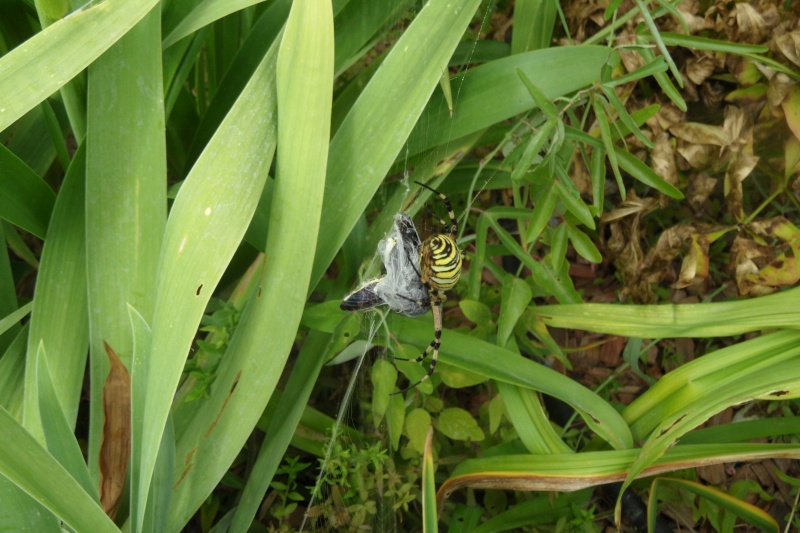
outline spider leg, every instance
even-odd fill
[[[439,301],[431,306],[434,322],[434,339],[422,354],[415,359],[408,360],[415,362],[422,362],[427,355],[432,353],[431,363],[426,374],[419,380],[406,388],[390,394],[394,395],[402,394],[410,390],[415,388],[430,378],[434,372],[438,359],[439,351],[441,343],[442,323],[442,303]],[[407,360],[403,359],[395,358],[398,360]]]
[[[448,197],[440,192],[422,183],[416,181],[414,182],[425,188],[438,195],[445,205],[448,212],[448,216],[451,222],[450,235],[455,236],[458,232],[458,227],[457,220],[450,201]],[[441,221],[443,227],[445,226],[444,221]]]

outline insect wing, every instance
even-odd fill
[[[375,291],[376,286],[384,278],[376,278],[367,281],[354,291],[346,295],[340,303],[340,309],[347,311],[358,311],[370,309],[377,306],[383,305],[386,303]]]

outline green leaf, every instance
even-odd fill
[[[556,174],[561,178],[555,181],[555,187],[558,192],[560,201],[563,201],[569,211],[577,218],[579,222],[591,229],[595,229],[595,223],[591,213],[588,207],[583,201],[578,190],[562,165],[559,163],[555,165]]]
[[[389,405],[390,394],[394,389],[397,379],[397,371],[391,363],[385,359],[381,358],[376,360],[373,365],[372,371],[373,395],[372,407],[373,423],[376,427],[381,423]]]
[[[83,386],[88,344],[88,320],[86,291],[85,196],[85,148],[83,144],[75,154],[64,180],[54,207],[47,239],[44,244],[33,302],[34,308],[31,315],[29,345],[26,359],[29,370],[26,374],[24,424],[30,433],[41,439],[43,435],[40,419],[35,369],[36,355],[40,343],[51,353],[58,353],[48,363],[52,373],[59,377],[54,383],[60,404],[71,426],[74,427]]]
[[[571,453],[572,451],[567,444],[563,442],[552,426],[536,391],[529,390],[504,383],[498,382],[498,389],[502,397],[508,417],[528,451],[532,454],[542,454]]]
[[[677,337],[720,337],[741,335],[745,333],[767,329],[796,327],[798,314],[800,310],[800,287],[766,296],[744,300],[696,304],[629,305],[615,304],[587,304],[536,306],[533,313],[542,318],[548,326],[579,329],[627,337],[650,338]]]
[[[657,517],[657,498],[658,490],[662,485],[671,486],[687,490],[718,505],[724,509],[733,513],[747,523],[761,531],[775,533],[779,532],[779,527],[775,519],[766,512],[756,506],[736,498],[712,486],[706,486],[696,482],[682,479],[658,477],[651,484],[648,508],[648,527],[654,530]]]
[[[686,103],[677,88],[673,85],[666,72],[656,72],[653,76],[668,98],[682,111],[686,112],[688,108]],[[651,63],[656,61],[655,55],[651,49],[644,47],[636,49],[646,62],[647,63]]]
[[[621,149],[615,147],[616,155],[618,161],[621,168],[627,172],[633,177],[674,199],[683,199],[683,194],[676,188],[672,185],[666,182],[651,169],[631,154]],[[585,133],[570,127],[566,127],[566,133],[568,139],[584,143],[602,149],[604,146],[601,141]]]
[[[471,266],[469,270],[469,295],[480,295],[480,278],[486,255],[486,243],[489,227],[493,229],[503,245],[527,267],[531,270],[535,281],[539,286],[562,302],[579,302],[580,298],[572,285],[570,278],[550,269],[545,265],[534,260],[504,228],[497,221],[502,218],[525,219],[530,217],[529,209],[493,207],[485,211],[479,219],[476,230],[476,253],[472,260]]]
[[[0,143],[0,217],[44,240],[56,196],[52,189],[29,167],[6,147]]]
[[[624,475],[638,449],[540,455],[530,454],[499,455],[461,461],[454,470],[450,478],[440,486],[439,494],[447,495],[460,488],[474,486],[479,483],[482,488],[491,487],[493,481],[506,490],[552,490],[556,487],[563,491],[572,491],[607,483]],[[652,465],[653,473],[681,470],[696,465],[721,464],[727,462],[758,461],[766,457],[799,458],[800,452],[795,444],[737,444],[724,446],[674,446]],[[648,475],[645,471],[641,477]]]
[[[232,13],[239,11],[260,2],[262,0],[230,0],[223,2],[216,0],[204,0],[196,4],[190,13],[185,13],[178,24],[163,39],[163,48],[165,49],[182,39],[194,33],[201,28]]]
[[[163,83],[161,78],[160,13],[154,9],[90,66],[88,80],[89,99],[87,112],[85,218],[86,266],[89,330],[91,396],[89,446],[88,456],[91,474],[96,477],[102,436],[102,392],[109,365],[104,343],[112,347],[126,366],[130,366],[132,340],[127,303],[148,319],[153,315],[157,264],[166,221],[166,143],[164,134]]]
[[[405,432],[409,439],[410,444],[421,454],[424,452],[425,441],[429,430],[431,426],[431,416],[426,410],[419,408],[414,408],[409,413],[405,421]]]
[[[268,487],[279,466],[300,422],[302,416],[307,409],[307,404],[318,375],[326,358],[320,353],[336,349],[330,345],[336,342],[331,340],[332,335],[311,329],[300,351],[297,361],[273,415],[269,417],[269,426],[265,432],[265,439],[259,450],[257,458],[242,494],[230,527],[231,532],[247,531],[253,521],[266,493]],[[337,329],[345,329],[349,321],[345,320]],[[330,428],[332,424],[324,424]]]
[[[650,12],[647,8],[643,0],[635,0],[643,17],[644,21],[650,32],[650,38],[654,40],[660,52],[667,62],[670,70],[677,81],[680,87],[683,87],[682,77],[678,69],[669,53]]]
[[[433,95],[408,142],[409,154],[416,154],[490,126],[531,109],[535,105],[525,85],[520,82],[516,69],[522,70],[529,79],[535,79],[540,90],[550,101],[588,86],[599,80],[600,67],[609,60],[610,52],[608,48],[596,46],[575,46],[550,48],[514,55],[473,68],[454,78],[450,83],[460,88],[457,106],[451,119],[440,95]],[[485,105],[490,100],[494,105]],[[543,71],[549,75],[542,76]]]
[[[398,450],[405,417],[405,408],[403,395],[398,394],[390,396],[389,408],[387,414],[387,426],[390,442],[393,450]]]
[[[551,231],[550,244],[550,251],[549,258],[554,270],[558,270],[562,267],[566,260],[567,240],[566,222],[562,222]]]
[[[517,0],[514,5],[514,26],[515,30],[512,34],[512,54],[517,54],[528,51],[546,48],[550,45],[557,13],[558,13],[558,4],[552,1],[530,0]]]
[[[525,239],[525,243],[528,244],[535,242],[539,237],[553,215],[556,206],[557,194],[553,181],[549,180],[545,185],[535,192],[538,196],[533,199],[534,205],[534,209],[529,222]]]
[[[422,479],[423,519],[423,531],[426,533],[436,533],[438,530],[438,516],[436,502],[435,470],[433,459],[433,450],[432,443],[433,429],[429,428],[424,449]]]
[[[454,407],[445,409],[439,414],[437,428],[446,436],[454,440],[465,440],[479,442],[485,438],[484,432],[481,430],[476,421],[469,412],[460,408]]]
[[[604,146],[605,152],[609,160],[623,200],[625,199],[625,187],[619,170],[619,166],[608,119],[606,112],[605,103],[600,96],[595,95],[592,99],[592,105],[600,131],[600,135]]]
[[[668,32],[660,32],[660,36],[665,45],[672,46],[681,46],[695,50],[703,50],[726,53],[743,55],[748,54],[766,54],[769,50],[768,46],[733,42],[723,41],[690,35]],[[644,37],[652,39],[651,35]]]
[[[505,346],[512,334],[518,320],[529,304],[533,296],[530,286],[524,281],[514,276],[508,275],[503,279],[500,314],[498,320],[497,343],[500,346]]]
[[[588,261],[597,264],[602,263],[602,256],[599,250],[597,249],[592,241],[585,233],[569,224],[565,223],[569,239],[572,243],[575,250],[579,255]]]
[[[51,455],[4,409],[0,408],[0,432],[4,437],[4,446],[0,447],[0,473],[61,519],[70,527],[77,531],[118,532],[119,530],[93,499],[57,460]]]
[[[616,448],[631,447],[633,442],[628,426],[613,407],[594,393],[586,389],[574,381],[552,370],[511,351],[473,337],[444,329],[442,336],[440,360],[450,365],[497,380],[523,387],[540,391],[563,400],[573,406],[597,434]],[[393,314],[386,319],[391,330],[400,342],[423,346],[430,341],[430,326],[422,322]]]
[[[612,88],[601,86],[601,90],[605,95],[609,102],[616,110],[622,124],[642,142],[646,146],[651,149],[654,147],[653,143],[644,135],[633,120],[631,116],[627,111],[614,90]]]
[[[465,298],[459,301],[459,307],[466,318],[472,322],[479,325],[485,324],[491,322],[493,318],[492,316],[491,309],[485,304],[479,301]]]
[[[4,130],[16,120],[55,92],[83,70],[125,34],[157,4],[157,0],[105,0],[74,12],[59,20],[7,54],[0,59],[0,92],[3,96],[3,104],[0,108],[0,131]]]
[[[84,491],[88,494],[99,504],[99,500],[96,488],[90,477],[81,449],[73,434],[72,428],[59,403],[43,345],[40,343],[37,352],[36,375],[41,419],[48,450],[67,470],[70,474],[81,486]]]

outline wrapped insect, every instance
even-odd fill
[[[366,281],[354,291],[345,296],[340,305],[341,310],[354,311],[365,310],[386,304],[391,310],[409,317],[416,317],[425,313],[430,309],[429,294],[421,280],[419,270],[419,262],[421,241],[412,220],[408,215],[402,213],[395,216],[393,229],[378,245],[378,252],[385,269],[385,274]]]

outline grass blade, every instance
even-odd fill
[[[55,92],[88,66],[128,31],[154,7],[158,4],[157,0],[106,0],[75,12],[56,22],[7,54],[0,59],[0,94],[4,95],[3,105],[0,109],[0,131],[5,129],[21,116]]]

